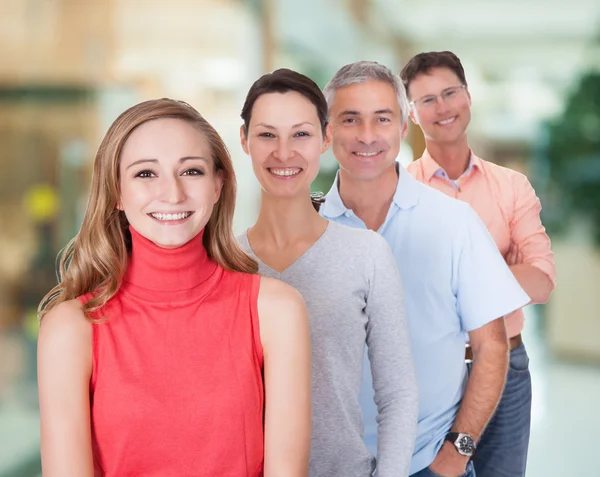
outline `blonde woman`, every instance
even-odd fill
[[[218,134],[198,112],[184,102],[162,99],[141,103],[124,112],[110,127],[95,158],[92,186],[81,230],[66,249],[61,265],[62,280],[44,299],[40,307],[41,324],[38,354],[42,461],[44,477],[133,476],[306,476],[310,435],[310,353],[306,310],[299,293],[284,283],[256,275],[257,264],[236,245],[231,228],[236,186],[230,155]]]

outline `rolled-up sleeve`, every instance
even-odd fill
[[[374,245],[370,253],[373,261],[369,281],[369,289],[365,311],[368,318],[367,327],[367,339],[368,353],[373,380],[374,398],[377,409],[378,436],[377,453],[377,477],[408,476],[415,440],[418,416],[418,394],[405,313],[402,285],[394,257],[386,241],[379,236],[374,235]]]
[[[510,223],[511,239],[519,248],[523,255],[524,263],[534,266],[546,274],[555,287],[556,281],[556,271],[553,253],[551,249],[551,242],[541,221],[540,214],[542,208],[541,203],[527,177],[519,173],[513,176],[514,204],[514,212]]]

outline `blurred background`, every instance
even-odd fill
[[[78,230],[90,182],[92,161],[104,132],[120,112],[143,99],[168,96],[190,102],[215,126],[231,149],[239,179],[239,197],[235,223],[237,233],[253,223],[259,204],[259,188],[239,144],[240,110],[249,85],[264,72],[288,66],[310,76],[322,87],[341,65],[363,59],[380,61],[397,72],[412,55],[422,51],[451,49],[463,60],[473,101],[469,141],[478,156],[527,173],[544,205],[543,220],[552,236],[559,283],[548,306],[527,308],[528,320],[524,338],[530,352],[534,391],[533,420],[528,477],[585,475],[600,476],[600,464],[595,456],[600,402],[600,2],[593,0],[453,0],[199,0],[0,0],[0,163],[4,172],[0,176],[0,477],[32,477],[40,475],[36,369],[37,303],[56,282],[55,256]],[[412,126],[398,159],[405,164],[420,156],[425,145],[419,130]],[[326,154],[315,189],[327,191],[337,168],[331,154]]]

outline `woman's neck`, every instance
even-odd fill
[[[261,206],[257,222],[248,232],[249,239],[254,249],[266,247],[270,249],[285,249],[299,242],[315,242],[323,233],[327,226],[327,222],[315,209],[308,193],[304,196],[299,196],[288,198],[277,198],[263,193]]]

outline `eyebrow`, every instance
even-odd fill
[[[135,161],[126,167],[126,170],[134,166],[146,163],[156,164],[160,161],[154,158],[143,158]],[[186,156],[179,159],[179,164],[192,160],[202,160],[208,164],[211,161],[201,156]]]
[[[361,113],[357,111],[353,110],[346,110],[339,113],[338,116],[357,116],[361,115]],[[394,111],[390,108],[386,108],[384,109],[377,110],[373,113],[376,114],[389,114],[394,115]]]
[[[437,95],[433,94],[426,94],[428,95],[424,95],[410,102],[413,102],[417,100],[427,98],[434,97]],[[442,94],[450,90],[452,90],[458,87],[459,86],[453,86],[446,88],[439,93]]]
[[[293,125],[292,128],[297,128],[304,125],[309,125],[314,126],[314,124],[309,121],[304,121]],[[258,123],[253,127],[257,127],[261,126],[272,130],[277,129],[273,126],[268,124],[262,123]]]

